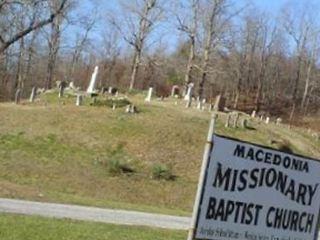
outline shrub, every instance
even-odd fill
[[[132,173],[135,171],[125,162],[115,158],[116,159],[110,159],[107,164],[108,170],[109,173],[113,175],[127,174]]]
[[[90,104],[93,106],[106,106],[112,108],[114,104],[118,108],[124,107],[132,103],[127,99],[125,98],[110,98],[108,99],[96,99],[96,101]]]
[[[161,180],[161,179],[169,181],[170,180],[174,180],[175,178],[175,177],[172,173],[172,168],[164,164],[155,164],[152,168],[152,178],[154,179]]]

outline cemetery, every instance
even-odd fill
[[[82,0],[0,0],[0,240],[136,240],[316,240],[320,239],[319,225],[320,221],[320,108],[320,23],[318,19],[320,4],[317,0],[264,1],[230,0],[116,0],[108,1]]]
[[[147,91],[131,94],[108,87],[108,91],[95,89],[95,81],[98,71],[97,67],[93,73],[88,89],[84,91],[70,84],[57,83],[57,88],[49,91],[39,91],[34,86],[29,99],[20,99],[14,102],[0,103],[0,112],[7,112],[0,121],[0,156],[4,167],[0,171],[4,181],[0,181],[0,194],[4,197],[29,199],[30,200],[80,204],[111,208],[116,208],[186,216],[190,216],[200,163],[199,158],[203,147],[196,142],[202,142],[207,129],[207,122],[213,112],[218,115],[216,133],[271,147],[282,149],[284,144],[292,152],[303,155],[310,154],[315,158],[320,156],[320,142],[314,136],[312,131],[306,134],[305,129],[290,126],[275,116],[266,121],[256,116],[255,111],[251,114],[238,111],[230,111],[225,105],[225,101],[221,95],[216,96],[215,104],[203,102],[200,108],[196,100],[192,100],[191,95],[186,98],[178,94],[176,85],[171,88],[175,94],[165,98],[158,98],[156,89],[150,87]],[[248,149],[239,145],[234,151],[234,155],[244,159],[267,163],[304,172],[309,170],[308,164],[298,159],[282,158],[276,154]],[[302,195],[310,190],[309,198],[312,198],[313,188],[300,185],[297,195],[281,185],[288,183],[285,174],[279,172],[279,180],[273,182],[284,193],[307,203],[307,197]],[[231,207],[231,201],[227,207],[213,199],[208,208],[208,219],[224,219],[228,215],[214,215],[217,210],[214,206],[225,209]],[[245,181],[244,174],[265,177],[268,185],[269,175],[276,176],[276,172],[256,172],[251,174],[247,172],[239,173],[241,180]],[[219,186],[229,188],[224,181],[226,176],[236,175],[232,169],[225,172],[220,171]],[[270,214],[270,226],[278,227],[280,223],[273,222],[271,217],[280,210],[274,209]],[[301,220],[290,228],[303,227]],[[296,215],[293,219],[303,219],[308,215]],[[304,229],[310,230],[310,226],[305,224]],[[255,224],[253,219],[245,223]],[[243,203],[246,210],[247,205]]]

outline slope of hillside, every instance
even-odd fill
[[[42,96],[42,100],[34,104],[25,103],[17,106],[10,103],[0,104],[0,197],[16,198],[43,201],[81,204],[97,206],[186,215],[190,214],[192,208],[207,130],[210,118],[210,112],[184,108],[184,101],[176,103],[173,98],[161,102],[156,100],[149,104],[143,103],[143,96],[134,96],[129,99],[136,104],[140,112],[134,115],[126,114],[123,107],[113,111],[111,108],[86,106],[78,107],[74,106],[75,99],[71,97],[59,100],[52,95]],[[285,126],[267,125],[257,120],[250,120],[250,129],[224,127],[226,115],[220,112],[216,133],[274,147],[278,147],[272,143],[276,141],[286,144],[296,153],[320,158],[320,142],[302,129],[289,129]],[[175,179],[170,181],[156,180],[151,177],[154,167],[160,163],[172,169]],[[110,171],[110,164],[124,162],[131,172],[116,175]]]

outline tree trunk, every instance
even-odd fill
[[[18,89],[20,89],[22,92],[24,87],[23,76],[23,71],[24,67],[23,65],[24,59],[23,59],[25,54],[24,39],[22,39],[24,38],[20,39],[20,43],[19,52],[18,61],[16,77],[14,87],[14,92]]]
[[[47,75],[46,80],[45,89],[51,89],[52,87],[52,83],[54,76],[54,72],[55,70],[57,57],[60,46],[61,31],[60,27],[61,28],[62,19],[59,15],[52,23],[51,28],[51,34],[49,42],[49,52],[47,70]]]
[[[190,38],[191,41],[190,46],[189,56],[188,60],[186,73],[185,76],[185,95],[188,88],[188,84],[191,82],[192,82],[192,78],[191,74],[193,69],[193,64],[195,57],[195,38],[193,34]]]
[[[302,59],[300,55],[300,53],[298,57],[298,62],[296,75],[293,85],[292,99],[295,103],[296,102],[297,98],[298,89],[300,80],[301,71],[301,67]]]
[[[207,79],[207,72],[208,68],[210,51],[212,42],[212,33],[213,24],[211,25],[210,23],[210,32],[209,32],[207,37],[206,44],[203,57],[203,62],[201,70],[201,79],[199,83],[199,87],[198,92],[199,100],[201,101],[203,97],[204,90],[204,86]]]
[[[310,76],[311,78],[310,74],[311,76],[312,63],[309,63],[308,69],[307,72],[306,80],[305,85],[303,97],[301,103],[301,110],[303,110],[308,94],[310,82]]]
[[[132,70],[130,84],[129,89],[130,91],[134,89],[134,84],[135,86],[136,79],[140,64],[141,60],[141,50],[136,50],[133,60]]]

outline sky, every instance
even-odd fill
[[[90,35],[90,39],[97,43],[101,43],[102,39],[102,32],[105,31],[108,26],[106,18],[107,14],[111,12],[116,14],[116,16],[118,12],[120,15],[119,6],[119,0],[79,0],[78,3],[77,10],[74,14],[77,16],[89,16],[94,13],[96,8],[97,14],[97,23],[95,28]],[[308,3],[312,3],[320,5],[320,0],[233,0],[236,6],[242,6],[248,4],[255,5],[261,12],[265,12],[269,16],[274,19],[278,16],[282,9],[285,4],[291,4],[297,10],[299,10],[301,4]],[[171,27],[170,29],[167,25],[163,25],[154,32],[154,38],[159,38],[161,35],[162,43],[166,46],[166,50],[170,52],[174,50],[181,39],[182,35]],[[77,32],[81,32],[81,28],[77,27],[70,27],[69,32],[73,33],[68,35],[68,37],[72,43]],[[130,3],[137,0],[121,0],[126,1],[130,2]],[[94,44],[94,48],[100,45],[98,44]],[[171,1],[177,1],[175,0],[168,0]]]

